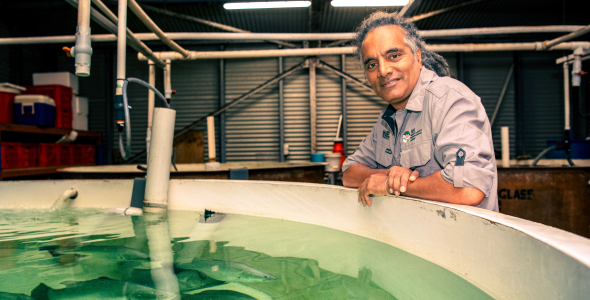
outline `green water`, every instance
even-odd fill
[[[450,271],[399,249],[376,241],[324,227],[283,220],[229,214],[222,218],[215,217],[204,220],[203,212],[171,211],[157,222],[140,217],[113,215],[96,210],[68,210],[52,212],[38,210],[18,211],[3,210],[0,214],[0,299],[171,299],[175,296],[157,284],[165,277],[174,279],[183,299],[455,299],[492,299],[486,293]],[[175,267],[164,263],[167,252],[157,248],[168,248]],[[170,272],[165,276],[161,272],[167,265]],[[161,236],[154,236],[154,232],[166,232]]]

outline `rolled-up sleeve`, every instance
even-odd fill
[[[451,88],[444,96],[437,101],[433,109],[432,132],[438,132],[434,145],[434,157],[442,168],[441,174],[444,179],[457,187],[464,186],[477,188],[484,193],[485,197],[489,197],[492,189],[495,171],[493,145],[489,122],[484,108],[479,97],[471,93],[464,95]],[[458,156],[462,158],[464,154],[464,162],[463,166],[456,165]],[[456,171],[461,166],[462,170]],[[458,153],[462,149],[464,153]]]
[[[373,135],[374,135],[376,124],[370,133],[360,144],[352,155],[348,156],[344,163],[343,162],[342,172],[344,172],[351,166],[358,163],[361,163],[373,169],[377,169],[377,164],[375,160],[375,153],[376,143]]]

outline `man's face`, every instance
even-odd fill
[[[416,54],[416,60],[411,50],[403,41],[404,34],[401,28],[395,25],[385,25],[368,32],[362,45],[362,55],[365,74],[373,89],[379,97],[391,104],[396,109],[403,109],[418,80],[422,66],[420,57],[421,53],[419,49]]]

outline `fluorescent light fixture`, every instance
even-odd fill
[[[391,6],[405,6],[410,0],[362,0],[364,1],[358,0],[332,0],[331,5],[334,7],[368,7]]]
[[[278,8],[282,8],[305,7],[309,7],[312,1],[269,1],[267,2],[232,2],[224,4],[224,8],[228,10],[241,9],[257,9]]]

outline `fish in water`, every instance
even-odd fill
[[[209,290],[196,294],[184,296],[183,295],[182,300],[212,300],[216,299],[235,300],[256,300],[256,298],[234,291],[226,290]]]
[[[24,294],[17,294],[2,292],[0,292],[0,299],[5,300],[3,299],[10,300],[34,300],[33,298],[28,296]]]
[[[217,260],[205,260],[195,259],[190,263],[185,263],[177,265],[178,268],[186,270],[194,270],[206,275],[206,276],[219,281],[232,282],[262,282],[276,280],[274,276],[255,269],[244,264],[236,262]]]
[[[135,249],[122,246],[97,246],[89,245],[87,246],[83,246],[72,249],[65,249],[55,250],[54,253],[62,255],[67,254],[74,254],[86,256],[93,256],[108,259],[120,261],[149,261],[150,259],[149,255]]]
[[[153,288],[129,282],[101,278],[83,282],[68,283],[64,289],[49,289],[48,294],[49,300],[80,300],[103,299],[140,300],[155,299],[161,300],[168,299],[179,299],[178,295],[170,292],[160,291]]]

